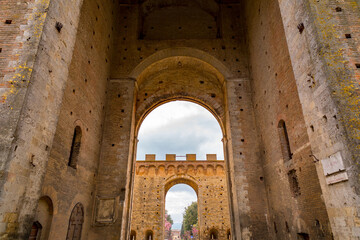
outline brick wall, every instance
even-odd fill
[[[323,238],[327,239],[331,238],[331,233],[325,205],[321,197],[321,190],[314,161],[311,156],[311,150],[298,93],[297,87],[293,72],[282,22],[279,9],[275,1],[254,1],[247,6],[247,18],[249,45],[250,66],[253,90],[253,98],[257,124],[259,131],[262,150],[265,183],[269,207],[268,226],[273,239],[296,239],[298,233],[307,233],[312,238],[319,239]],[[282,119],[285,122],[292,156],[291,160],[281,146],[286,142],[281,142],[279,123]]]
[[[113,31],[112,12],[115,7],[111,1],[85,1],[81,9],[81,15],[71,63],[69,67],[69,74],[63,98],[53,145],[51,150],[41,194],[51,197],[58,212],[53,217],[50,239],[62,239],[66,238],[68,223],[71,211],[78,202],[82,203],[85,211],[82,238],[86,239],[91,237],[98,238],[92,235],[90,228],[92,221],[93,200],[96,190],[94,185],[99,163],[100,147],[103,130],[103,124],[105,113],[106,97],[110,66],[112,39]],[[80,126],[82,133],[81,144],[76,169],[68,165],[75,126]],[[65,26],[62,31],[67,31]]]
[[[164,233],[165,200],[167,191],[173,186],[177,184],[187,184],[192,187],[197,194],[199,231],[200,239],[210,239],[210,230],[215,229],[218,231],[218,239],[227,239],[227,233],[230,228],[230,218],[227,198],[227,194],[225,170],[223,161],[201,161],[136,161],[136,167],[134,189],[134,196],[132,206],[132,211],[131,230],[136,232],[136,237],[140,239],[145,238],[145,233],[149,230],[153,231],[154,239],[163,239]]]

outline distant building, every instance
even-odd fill
[[[180,238],[180,230],[172,230],[172,239],[170,240],[179,240]]]

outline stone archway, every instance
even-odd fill
[[[121,238],[126,239],[130,233],[131,204],[133,199],[133,185],[135,177],[135,166],[137,143],[137,133],[142,121],[154,108],[166,102],[180,99],[195,102],[203,106],[211,112],[218,121],[223,132],[224,154],[224,163],[230,213],[232,236],[236,239],[241,239],[241,235],[246,235],[254,222],[260,227],[259,232],[263,231],[261,227],[266,226],[266,218],[260,220],[265,224],[259,224],[258,214],[263,216],[266,209],[264,182],[259,181],[262,171],[258,141],[255,131],[254,113],[251,104],[250,82],[248,78],[232,79],[229,71],[222,70],[223,64],[204,52],[202,57],[196,56],[203,51],[197,50],[191,52],[188,48],[185,52],[176,48],[172,50],[167,50],[160,54],[155,54],[144,60],[145,65],[140,64],[133,72],[131,76],[127,77],[109,80],[107,95],[107,109],[104,124],[104,139],[102,145],[101,163],[99,167],[97,202],[95,212],[100,213],[105,212],[101,209],[105,201],[117,202],[120,198],[120,207],[114,205],[112,209],[106,209],[106,218],[95,218],[95,225],[104,226],[113,222],[121,231]],[[251,208],[250,205],[263,206],[263,208]],[[248,200],[251,193],[252,202]],[[116,221],[119,217],[123,221]],[[250,184],[254,188],[248,188]],[[118,176],[127,176],[122,178]]]
[[[154,239],[162,239],[164,232],[164,226],[165,198],[167,192],[173,186],[181,183],[186,184],[193,188],[197,195],[198,199],[198,209],[199,239],[206,239],[210,234],[209,229],[215,229],[218,233],[219,239],[226,239],[227,231],[230,227],[230,217],[226,183],[226,175],[224,161],[210,159],[205,161],[175,161],[169,160],[159,161],[149,160],[136,162],[134,188],[131,223],[131,229],[135,229],[139,234],[138,238],[142,239],[141,233],[146,232],[146,229],[151,229],[154,234]]]
[[[316,236],[323,230],[326,237],[351,238],[357,233],[356,214],[358,203],[359,169],[356,164],[359,154],[357,133],[359,128],[358,85],[353,83],[358,81],[359,63],[354,63],[353,44],[358,44],[344,28],[356,32],[360,24],[355,0],[336,1],[336,7],[324,1],[273,1],[261,0],[209,1],[201,0],[193,1],[72,1],[51,0],[32,4],[11,4],[0,11],[9,17],[4,24],[12,30],[0,38],[10,44],[2,48],[4,54],[0,64],[4,76],[1,125],[6,126],[0,135],[3,140],[0,191],[0,214],[6,217],[1,224],[1,237],[14,239],[28,237],[40,196],[50,189],[58,201],[53,199],[59,214],[54,214],[54,226],[60,226],[75,199],[80,198],[93,219],[85,221],[89,239],[105,238],[116,239],[128,237],[130,230],[128,222],[131,209],[133,178],[135,168],[136,130],[143,114],[161,102],[179,98],[194,99],[214,110],[223,124],[226,173],[229,190],[229,200],[232,228],[231,236],[235,239],[287,238],[289,233],[294,238],[308,234]],[[221,13],[216,21],[224,34],[214,39],[166,39],[162,40],[138,39],[139,25],[152,9],[139,11],[140,7],[152,6],[161,10],[164,2],[175,8],[193,6],[217,16],[217,8]],[[77,119],[84,123],[84,145],[89,151],[80,158],[78,170],[67,168],[68,156],[67,146],[71,146],[72,124]],[[294,155],[294,160],[284,164],[282,159],[277,124],[280,119],[286,120],[290,142]],[[207,81],[193,77],[180,81],[187,76],[203,76],[206,80],[216,78],[218,72],[221,81],[214,81],[207,91],[199,91],[198,86],[205,86]],[[296,171],[302,193],[294,198],[289,178],[295,179]],[[162,28],[169,21],[159,21],[154,26],[155,31],[161,28],[160,38],[171,32]],[[208,33],[215,30],[214,22],[202,18],[207,25],[203,25]],[[323,171],[335,159],[340,168]],[[306,233],[295,219],[301,219],[309,228]],[[345,219],[346,226],[337,227],[337,219]],[[59,234],[66,234],[66,227],[55,228]],[[173,25],[175,31],[182,34],[185,28]],[[142,79],[146,72],[151,72],[157,66],[161,67],[151,74]],[[219,95],[212,90],[218,90],[224,98],[220,104]],[[178,84],[172,81],[172,77],[180,77]],[[208,9],[212,1],[218,7]],[[171,17],[184,16],[180,14],[166,14]],[[194,24],[189,17],[186,27]],[[196,75],[196,69],[204,69]],[[333,21],[322,21],[328,17]]]
[[[167,58],[176,57],[182,56],[189,57],[200,60],[207,63],[212,66],[227,79],[233,78],[233,73],[229,70],[227,66],[226,66],[214,56],[208,53],[196,48],[184,47],[176,47],[174,48],[168,48],[157,52],[151,55],[145,59],[133,69],[129,75],[130,79],[131,78],[137,79],[144,71],[146,69],[151,65],[156,62],[160,61]]]

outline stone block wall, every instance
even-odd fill
[[[26,239],[35,216],[38,201],[42,197],[51,199],[54,207],[50,235],[54,239],[66,236],[68,219],[74,206],[80,201],[84,207],[83,237],[90,239],[117,239],[128,234],[135,168],[136,134],[146,114],[160,104],[177,99],[194,101],[205,107],[217,117],[224,134],[225,164],[233,238],[274,239],[319,238],[354,239],[359,238],[359,140],[358,41],[358,1],[312,0],[288,1],[283,0],[225,1],[219,2],[185,1],[152,1],[141,3],[129,1],[81,1],[39,0],[22,2],[6,0],[0,3],[0,87],[1,101],[0,130],[0,232],[3,239]],[[76,169],[68,165],[75,126],[81,127],[82,138]],[[207,17],[186,18],[179,22],[171,18],[177,10],[190,7],[193,14],[202,9]],[[342,168],[329,173],[328,165],[333,161]],[[168,19],[169,29],[163,27],[164,19]],[[199,28],[208,25],[205,31],[197,32]],[[165,29],[167,34],[157,35]]]
[[[358,78],[356,62],[358,52],[353,50],[358,46],[357,33],[359,17],[355,17],[359,11],[358,1],[326,1],[322,2],[312,1],[302,1],[295,3],[290,3],[286,1],[279,1],[279,6],[284,24],[284,28],[293,70],[298,88],[299,97],[301,102],[305,121],[313,155],[315,156],[316,167],[332,231],[335,239],[359,239],[359,229],[357,223],[360,215],[358,206],[359,198],[359,139],[358,135],[359,123],[359,109]],[[331,158],[336,159],[335,165],[344,165],[345,171],[335,172],[331,175],[327,176],[326,162]],[[301,35],[298,29],[290,27],[302,23],[304,27]]]
[[[67,235],[69,218],[74,207],[78,202],[84,206],[84,220],[82,234],[82,239],[99,238],[91,234],[90,229],[93,219],[93,203],[96,190],[95,185],[99,162],[101,138],[103,134],[107,88],[109,76],[112,40],[113,31],[112,12],[116,6],[110,1],[97,1],[92,0],[83,2],[79,25],[71,63],[69,67],[69,74],[65,89],[55,135],[47,167],[41,194],[47,196],[53,201],[55,210],[53,217],[49,239],[65,239]],[[81,144],[75,167],[69,166],[70,153],[73,142],[74,130],[78,126],[81,130]],[[66,24],[61,31],[66,31]]]
[[[192,187],[197,195],[198,209],[199,239],[210,239],[210,233],[215,230],[218,234],[218,239],[228,239],[227,235],[230,231],[230,217],[228,205],[227,191],[224,161],[161,161],[137,161],[134,186],[131,221],[131,232],[136,233],[136,239],[144,239],[147,231],[152,231],[154,240],[159,240],[164,238],[165,200],[168,190],[173,186],[177,184],[186,184]]]
[[[321,196],[321,190],[307,132],[303,116],[302,109],[287,47],[286,39],[279,37],[284,35],[280,12],[276,1],[254,1],[247,6],[247,18],[249,45],[249,54],[252,85],[254,93],[253,97],[255,113],[260,136],[264,171],[264,179],[269,207],[268,227],[273,239],[295,239],[302,234],[308,234],[311,238],[320,239],[331,239],[331,232],[324,202]],[[285,122],[290,152],[285,154],[282,150],[282,130],[279,124],[281,121]]]

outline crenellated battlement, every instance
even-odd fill
[[[145,161],[222,161],[224,160],[217,160],[217,154],[206,154],[206,160],[197,160],[197,158],[196,154],[186,154],[185,156],[181,155],[171,154],[166,154],[166,156],[165,160],[161,159],[157,160],[156,158],[156,154],[146,154],[145,156]],[[144,160],[137,160],[140,161],[144,161]],[[186,158],[185,159],[185,160],[182,159]]]

